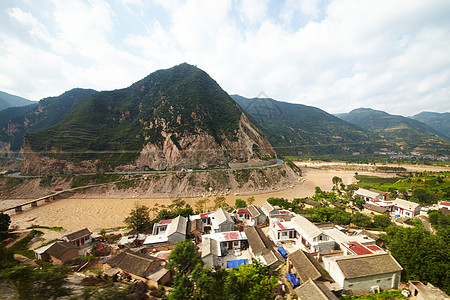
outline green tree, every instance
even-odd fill
[[[197,264],[203,264],[202,259],[201,261],[201,256],[197,250],[195,244],[190,239],[186,239],[178,242],[168,257],[169,261],[167,265],[169,269],[175,269],[179,272],[185,274],[190,270],[193,270]]]
[[[235,207],[236,209],[240,208],[244,208],[247,207],[247,204],[245,200],[240,199],[236,199],[235,202]]]
[[[3,244],[5,243],[0,243],[0,271],[3,269],[14,266],[15,264],[14,256],[14,252],[9,248],[5,248],[7,247]]]
[[[172,286],[173,290],[169,295],[168,298],[170,300],[178,300],[193,299],[193,285],[191,281],[189,279],[186,274],[180,273],[178,273],[174,280],[174,282]]]
[[[357,211],[352,215],[351,220],[351,222],[357,226],[363,228],[369,228],[373,226],[372,221],[372,220],[370,217],[363,214]]]
[[[10,216],[8,214],[0,213],[0,232],[7,232],[9,228],[11,221]]]
[[[214,204],[214,209],[217,209],[221,207],[228,210],[229,206],[226,202],[226,198],[223,196],[218,196],[220,197],[216,197],[215,201],[214,199],[215,206]]]
[[[252,205],[255,201],[255,199],[252,195],[251,197],[248,197],[247,200],[248,205]]]
[[[271,291],[273,287],[277,284],[276,278],[271,275],[267,266],[265,266],[256,261],[252,264],[242,265],[235,269],[230,270],[224,284],[224,293],[226,299],[243,299],[247,300],[260,299],[273,299],[274,296]]]
[[[430,204],[437,203],[438,199],[435,193],[431,191],[428,191],[422,188],[418,188],[413,190],[412,195],[410,199],[410,201],[416,202],[422,204]]]
[[[151,223],[150,215],[149,213],[149,209],[146,205],[138,206],[137,203],[135,207],[130,213],[130,214],[124,221],[127,225],[133,229],[137,230],[139,232],[144,232],[150,227]]]
[[[386,229],[387,239],[387,247],[396,260],[401,264],[404,269],[402,273],[402,281],[413,280],[417,280],[425,282],[430,282],[434,285],[442,289],[445,293],[450,293],[450,276],[448,276],[450,269],[450,245],[439,235],[433,235],[422,227],[417,225],[412,228],[405,228],[397,226],[391,226]]]
[[[198,299],[213,299],[218,300],[225,299],[223,282],[224,283],[228,274],[227,270],[219,267],[214,269],[208,268],[210,267],[204,268],[201,264],[197,264],[197,265],[192,273],[192,277],[195,284],[195,294]]]
[[[365,202],[363,198],[362,197],[358,195],[359,196],[355,196],[352,201],[355,206],[359,209],[362,210],[364,207],[364,202]]]
[[[68,268],[61,266],[56,266],[46,269],[34,269],[31,267],[26,265],[22,265],[7,269],[2,272],[2,277],[4,280],[13,284],[19,299],[35,299],[39,300],[56,299],[62,297],[71,295],[71,290],[65,286],[68,272]]]
[[[347,186],[347,190],[349,195],[352,196],[353,196],[354,192],[360,188],[355,184],[350,184],[348,185]]]
[[[92,287],[91,286],[83,288],[82,293],[82,298],[86,300],[122,300],[127,299],[127,295],[128,293],[127,289],[124,289],[117,286],[111,286],[103,288],[99,287]]]
[[[332,179],[333,186],[337,189],[338,189],[339,185],[342,181],[342,178],[338,177],[339,176],[334,176]]]
[[[382,215],[375,215],[373,218],[373,223],[376,228],[379,228],[384,229],[391,225],[392,225],[392,223],[391,219],[388,215],[384,215],[384,214]]]

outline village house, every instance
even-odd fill
[[[304,204],[303,202],[304,206],[305,209],[312,208],[320,207],[321,205],[321,203],[317,201],[307,198],[306,200],[305,198]]]
[[[209,216],[211,220],[212,231],[215,232],[222,232],[233,231],[234,229],[235,224],[231,216],[226,210],[221,207],[220,208],[216,210],[213,214],[209,215]]]
[[[250,252],[253,259],[257,259],[264,264],[268,266],[272,269],[275,269],[285,261],[285,260],[278,251],[274,250],[275,246],[263,232],[260,228],[252,226],[245,229],[245,233],[248,241],[249,247]]]
[[[204,227],[203,223],[201,219],[192,219],[194,220],[188,222],[188,238],[193,239],[196,244],[199,244],[202,240],[202,236],[204,233]]]
[[[221,232],[203,235],[203,239],[216,240],[218,247],[218,256],[224,256],[231,252],[238,254],[240,250],[248,247],[247,237],[244,232],[236,231],[232,231],[230,232]]]
[[[236,219],[240,221],[249,220],[251,216],[251,214],[248,208],[238,208],[232,213],[234,214]]]
[[[421,208],[420,204],[398,198],[392,201],[393,205],[392,210],[393,214],[400,217],[404,216],[407,217],[414,217],[420,214],[420,210]]]
[[[364,205],[363,203],[364,210],[362,211],[374,214],[384,214],[389,215],[389,208],[384,206],[385,207],[381,206],[370,203],[365,203]]]
[[[300,280],[300,284],[304,283],[310,280],[317,281],[315,280],[331,282],[333,281],[329,275],[322,271],[322,268],[317,260],[309,253],[303,251],[299,249],[292,253],[288,255],[287,260],[287,265],[288,273],[295,274]]]
[[[248,210],[250,213],[250,225],[252,226],[256,226],[261,225],[265,223],[267,219],[267,216],[264,214],[259,206],[251,205],[249,207],[248,205]]]
[[[301,243],[304,249],[309,252],[316,252],[325,253],[333,251],[335,247],[335,241],[322,231],[322,230],[307,219],[305,217],[297,215],[291,220],[297,233],[297,243]]]
[[[83,248],[92,243],[92,232],[87,228],[85,228],[78,231],[69,234],[62,237],[62,240],[71,243],[79,248]]]
[[[137,280],[141,280],[150,286],[158,287],[160,285],[167,285],[171,279],[171,275],[169,270],[165,268],[165,261],[161,259],[137,252],[133,252],[130,250],[126,250],[107,260],[104,265],[104,273],[109,276],[115,276],[119,274],[124,277],[129,276]]]
[[[262,212],[266,215],[266,217],[270,219],[273,218],[280,216],[280,212],[278,208],[276,208],[266,201],[266,202],[261,205],[260,208]]]
[[[334,227],[329,227],[320,229],[324,232],[329,236],[336,242],[336,246],[342,251],[343,255],[359,255],[377,253],[384,253],[383,249],[376,245],[376,240],[371,238],[366,235],[358,235],[354,234],[348,235],[338,229]]]
[[[154,225],[152,235],[147,236],[143,244],[148,247],[163,245],[174,244],[179,241],[186,239],[187,227],[187,218],[181,216],[175,217],[177,218],[167,220],[163,220],[158,223]]]
[[[408,287],[411,292],[411,299],[420,300],[450,300],[450,298],[448,295],[438,288],[433,286],[430,282],[426,285],[419,281],[409,281],[408,283]]]
[[[269,236],[277,245],[281,242],[290,241],[297,241],[297,232],[295,228],[294,223],[290,221],[286,221],[288,222],[276,222],[269,226]]]
[[[34,250],[35,255],[36,259],[40,259],[51,262],[55,264],[63,264],[74,259],[75,257],[79,256],[79,248],[71,243],[64,241],[59,241],[54,243],[44,246]]]
[[[220,255],[219,250],[218,242],[216,240],[209,238],[205,237],[207,238],[204,238],[201,244],[201,256],[205,266],[214,267],[219,265],[218,255],[219,256]]]
[[[309,278],[305,283],[295,289],[294,290],[300,300],[339,300],[331,291],[326,285],[320,282],[317,282]]]
[[[326,269],[337,284],[344,290],[353,292],[355,294],[360,294],[368,292],[373,292],[382,291],[390,289],[397,289],[402,269],[399,263],[388,253],[381,253],[379,254],[355,255],[332,257],[323,257],[323,261]]]
[[[359,196],[364,200],[368,202],[373,202],[376,200],[380,201],[385,200],[385,199],[384,195],[379,193],[380,192],[376,192],[369,190],[361,188],[358,189],[358,190],[354,192],[354,196]]]

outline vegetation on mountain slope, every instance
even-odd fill
[[[365,131],[330,114],[318,108],[309,106],[278,101],[268,98],[255,98],[251,99],[236,95],[232,95],[232,97],[255,122],[258,126],[266,135],[272,145],[280,155],[319,155],[323,154],[336,155],[343,154],[350,155],[354,152],[368,153],[372,153],[382,147],[386,147],[386,142],[376,135]]]
[[[349,113],[336,115],[341,119],[359,126],[364,129],[372,131],[376,133],[399,146],[405,152],[417,151],[423,154],[429,154],[448,155],[450,148],[450,141],[444,136],[429,126],[416,120],[396,115],[391,115],[385,112],[366,108],[360,108],[354,110]]]
[[[0,111],[0,141],[10,144],[11,151],[18,151],[22,148],[24,137],[27,132],[33,132],[46,129],[58,123],[67,113],[73,109],[78,102],[96,93],[96,91],[91,89],[83,89],[77,88],[66,92],[59,96],[45,98],[38,102],[22,107],[12,107]]]
[[[450,138],[450,113],[448,112],[443,113],[429,112],[422,112],[418,114],[411,117],[413,119],[421,122],[431,127],[438,132],[447,137]]]

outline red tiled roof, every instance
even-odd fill
[[[240,214],[246,213],[250,215],[251,217],[251,214],[248,209],[244,208],[241,208],[237,210],[237,213]]]
[[[238,232],[226,232],[222,233],[224,238],[225,238],[226,241],[235,240],[239,240],[240,238],[240,236]]]
[[[280,210],[279,212],[282,214],[290,214],[290,211],[286,210]]]
[[[156,223],[157,228],[159,226],[164,226],[169,224],[173,221],[171,219],[169,220],[164,220],[160,221],[157,225]]]
[[[279,222],[277,224],[277,225],[279,228],[283,230],[283,229],[287,229],[283,226],[284,225]]]
[[[213,214],[211,213],[201,213],[200,216],[201,220],[202,219],[209,217],[210,214]]]
[[[357,255],[371,254],[373,253],[371,250],[357,242],[350,242],[341,244],[352,252]]]
[[[370,245],[366,246],[366,247],[373,251],[378,251],[382,249],[376,245]]]

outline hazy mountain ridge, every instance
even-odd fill
[[[44,166],[49,170],[53,168],[62,172],[66,169],[70,169],[74,172],[131,169],[150,169],[163,170],[188,168],[225,167],[231,162],[245,162],[275,157],[275,152],[267,140],[256,126],[251,123],[239,107],[219,85],[202,70],[187,64],[182,64],[172,68],[155,72],[125,89],[100,92],[81,102],[55,126],[39,132],[29,133],[26,138],[26,148],[32,152],[25,157],[22,172],[27,173],[35,173]]]
[[[369,130],[394,143],[404,151],[409,152],[414,151],[426,154],[448,155],[450,148],[450,143],[445,136],[441,134],[429,126],[419,121],[397,115],[391,115],[383,111],[375,110],[368,108],[359,108],[348,113],[336,115],[341,119],[359,126],[364,129]]]
[[[300,104],[296,104],[274,100],[269,98],[253,98],[251,99],[236,95],[231,96],[256,123],[266,135],[279,154],[290,155],[331,154],[352,154],[353,152],[372,153],[377,150],[387,147],[387,143],[377,135],[366,131],[350,123],[344,121],[318,108]]]
[[[35,103],[35,101],[32,101],[19,96],[14,95],[1,91],[0,92],[0,110],[5,109],[9,107],[17,107],[26,106]]]
[[[422,122],[431,127],[443,135],[444,135],[448,138],[450,138],[450,113],[448,112],[443,113],[429,112],[422,112],[420,113],[415,115],[409,118]]]
[[[30,105],[19,107],[11,107],[0,111],[0,141],[6,144],[11,151],[18,151],[22,148],[24,137],[27,132],[32,132],[45,129],[57,124],[63,117],[73,109],[78,102],[98,92],[91,89],[85,89],[75,88],[56,97],[48,97],[41,100]]]

